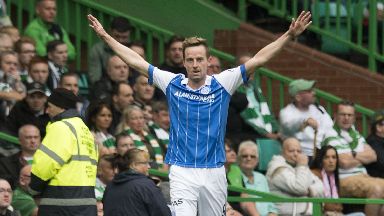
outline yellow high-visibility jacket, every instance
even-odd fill
[[[42,144],[36,152],[33,159],[30,188],[32,193],[41,194],[39,210],[39,215],[96,215],[96,202],[94,190],[96,179],[98,152],[97,146],[94,142],[93,136],[80,117],[72,117],[71,109],[64,112],[63,118],[52,123],[48,124],[46,136],[43,140]]]

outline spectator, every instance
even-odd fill
[[[45,93],[48,97],[51,93],[51,91],[48,87],[49,68],[48,61],[44,58],[38,56],[34,56],[30,62],[28,71],[28,75],[29,75],[25,83],[28,85],[28,83],[38,82],[44,86]]]
[[[8,51],[13,51],[14,47],[14,44],[12,39],[8,34],[4,33],[0,33],[0,55],[1,53],[1,52]]]
[[[376,112],[372,118],[371,123],[371,132],[369,136],[368,136],[366,140],[367,142],[375,152],[377,156],[377,161],[366,165],[365,166],[369,175],[373,177],[377,177],[384,178],[384,110],[381,110]]]
[[[57,88],[52,93],[48,99],[48,103],[47,112],[52,121],[47,127],[47,133],[43,140],[42,144],[34,155],[33,160],[30,189],[31,195],[41,195],[38,215],[72,215],[95,216],[97,212],[94,188],[96,180],[97,163],[98,157],[97,147],[94,142],[93,136],[76,111],[76,103],[78,99],[71,91],[61,88]]]
[[[124,133],[120,133],[115,137],[116,139],[116,150],[118,155],[123,156],[127,151],[131,149],[136,148],[136,147],[133,140],[128,134],[123,132]]]
[[[103,79],[98,81],[94,84],[93,89],[91,92],[90,97],[91,100],[100,99],[104,99],[110,101],[111,101],[111,97],[112,93],[114,87],[118,82],[127,81],[130,73],[129,74],[129,69],[127,64],[120,59],[121,58],[116,55],[114,55],[109,58],[107,66],[107,77],[103,78]]]
[[[226,172],[227,180],[228,185],[231,185],[245,188],[245,186],[240,168],[237,164],[237,158],[236,153],[232,145],[232,143],[229,139],[225,139],[226,164],[224,164]],[[226,206],[226,215],[233,215],[229,213],[233,213],[235,215],[240,215],[247,213],[246,215],[260,215],[256,208],[255,202],[229,202]],[[228,190],[228,196],[244,197],[248,197],[248,194]]]
[[[29,185],[31,180],[31,165],[25,165],[20,171],[18,183],[18,185],[15,190],[13,194],[12,203],[12,205],[15,210],[20,212],[22,216],[37,216],[38,210],[38,208],[33,198],[28,192]]]
[[[89,105],[89,101],[85,98],[80,95],[79,94],[79,88],[78,83],[79,77],[76,73],[70,72],[68,72],[62,75],[59,83],[59,87],[61,88],[65,88],[73,92],[78,97],[80,101],[76,103],[77,110],[79,113],[82,119],[85,119],[86,117],[86,111]]]
[[[117,133],[125,132],[130,135],[134,142],[135,146],[139,149],[144,150],[148,153],[150,157],[151,167],[156,169],[164,166],[164,162],[163,153],[156,139],[150,134],[145,130],[145,124],[143,112],[139,107],[133,105],[126,108],[123,113],[122,119],[120,123],[117,128]]]
[[[10,210],[12,208],[11,205],[11,204],[13,193],[12,189],[9,183],[4,179],[1,179],[0,177],[0,214],[6,216],[18,216],[18,214]]]
[[[24,36],[20,38],[20,40],[15,43],[15,50],[18,54],[19,58],[19,69],[22,82],[26,82],[28,75],[28,70],[30,63],[31,59],[36,55],[35,42],[32,38],[25,36]]]
[[[148,78],[142,75],[141,75],[136,78],[136,81],[133,87],[134,93],[134,104],[144,110],[145,106],[146,105],[150,105],[152,101],[153,100],[155,87],[151,85],[148,84]]]
[[[183,63],[183,51],[182,44],[185,39],[186,38],[176,35],[172,37],[171,37],[167,43],[166,46],[166,57],[165,61],[161,66],[160,64],[159,69],[171,72],[177,74],[181,73],[182,74],[187,75],[187,73]]]
[[[58,87],[60,80],[62,75],[68,71],[67,66],[68,55],[67,50],[67,45],[63,42],[58,40],[54,40],[47,43],[47,53],[49,69],[48,86],[51,91],[56,88]]]
[[[144,42],[140,41],[134,41],[130,43],[128,47],[138,54],[144,59],[146,58],[145,53],[145,46]],[[132,86],[135,84],[136,78],[141,74],[135,70],[136,69],[130,68],[129,83]]]
[[[95,189],[95,196],[98,203],[97,208],[98,206],[98,213],[101,209],[100,208],[104,209],[103,208],[103,206],[102,201],[106,186],[108,184],[112,181],[115,175],[114,165],[115,161],[115,155],[109,155],[105,154],[105,155],[100,156],[98,165],[96,182]]]
[[[106,77],[107,73],[108,63],[110,58],[115,55],[112,49],[104,42],[100,41],[93,46],[90,51],[89,61],[92,64],[89,64],[88,73],[90,81],[93,84],[100,80],[102,77]],[[129,22],[126,18],[122,17],[114,17],[110,24],[110,35],[119,42],[127,47],[130,40],[130,36],[132,28]]]
[[[162,63],[159,67],[159,69],[171,72],[177,74],[181,73],[182,74],[187,75],[187,72],[185,66],[184,68],[183,59],[182,44],[185,38],[177,35],[176,35],[172,37],[171,37],[167,43],[166,46],[166,55],[165,62]],[[160,89],[156,88],[154,94],[154,98],[159,101],[165,100],[165,95]]]
[[[18,41],[20,40],[20,34],[18,28],[17,28],[13,26],[9,25],[10,26],[4,26],[0,28],[0,33],[4,33],[9,35],[11,38],[14,44]]]
[[[159,101],[154,103],[153,104],[152,108],[153,108],[152,114],[153,112],[153,121],[150,121],[148,125],[149,129],[151,133],[157,140],[164,154],[167,150],[169,142],[169,133],[170,121],[168,107],[167,103],[163,101]]]
[[[10,109],[12,108],[16,101],[22,100],[25,96],[25,87],[21,81],[18,69],[18,60],[17,53],[10,51],[6,51],[1,53],[0,54],[0,120],[4,122],[4,117],[9,114]]]
[[[27,85],[27,94],[26,98],[21,101],[17,102],[7,117],[5,122],[7,130],[12,134],[16,135],[20,127],[26,124],[30,124],[34,125],[38,128],[41,133],[42,137],[44,137],[46,132],[46,127],[49,121],[49,116],[45,112],[45,105],[47,100],[47,96],[44,87],[40,83],[34,82]]]
[[[338,199],[339,197],[340,186],[339,175],[338,168],[339,170],[339,159],[336,148],[332,146],[328,145],[329,146],[324,146],[320,149],[319,153],[316,157],[312,167],[312,172],[323,182],[324,192],[324,198],[333,198]],[[325,203],[323,206],[323,215],[344,215],[342,212],[343,208],[342,204],[338,203]],[[364,216],[364,213],[352,213],[346,215],[350,216]]]
[[[152,179],[148,178],[149,160],[149,156],[147,152],[139,149],[131,149],[123,156],[120,164],[119,165],[119,172],[105,190],[103,201],[104,205],[104,216],[125,215],[156,216],[170,216],[171,213],[161,192]]]
[[[93,101],[89,106],[87,110],[86,119],[87,126],[89,127],[95,139],[95,143],[99,146],[99,155],[101,156],[105,154],[112,154],[116,152],[116,146],[115,141],[113,135],[109,132],[112,120],[112,114],[110,104],[105,101]]]
[[[258,138],[262,138],[279,139],[280,137],[279,132],[278,134],[279,126],[277,120],[271,112],[261,89],[253,78],[253,76],[250,77],[250,82],[241,86],[233,95],[230,102],[227,129],[227,136],[234,140],[236,144],[249,139],[254,140]],[[243,64],[253,57],[250,55],[246,54],[238,56],[238,64]]]
[[[377,155],[359,132],[354,128],[355,118],[355,110],[353,102],[343,101],[338,106],[335,115],[335,124],[334,126],[342,142],[334,145],[339,155],[340,161],[340,167],[339,171],[340,177],[340,197],[347,197],[370,198],[384,199],[384,180],[380,178],[375,178],[368,175],[364,165],[377,161]],[[384,214],[384,210],[383,205],[365,204],[365,214],[372,216]]]
[[[20,172],[21,168],[26,165],[32,164],[34,154],[41,143],[41,138],[40,133],[38,128],[32,125],[23,125],[19,130],[18,136],[20,144],[20,151],[14,154],[4,158],[0,158],[0,173],[2,173],[3,178],[6,178],[13,187],[16,185]]]
[[[282,155],[275,155],[268,165],[268,169],[266,175],[271,192],[274,193],[290,197],[319,197],[323,196],[323,183],[313,174],[312,174],[308,166],[308,157],[302,153],[300,141],[295,138],[288,138],[283,141],[283,150]],[[275,203],[275,204],[279,211],[279,215],[312,215],[312,207],[311,203]]]
[[[338,142],[335,140],[326,138],[335,137],[337,133],[333,128],[333,122],[331,118],[323,107],[315,103],[315,94],[313,89],[316,82],[302,79],[292,81],[289,85],[289,93],[292,98],[292,103],[289,104],[280,111],[280,117],[281,135],[283,139],[290,137],[294,137],[299,140],[304,154],[309,156],[309,162],[311,162],[315,151],[320,148],[322,142],[324,141],[328,144]]]
[[[252,189],[258,191],[269,193],[269,189],[267,180],[264,175],[258,172],[254,171],[258,164],[258,155],[259,155],[258,151],[257,144],[252,141],[248,140],[249,141],[244,141],[240,144],[238,152],[238,160],[240,168],[242,172],[243,181],[247,189]],[[263,202],[255,202],[257,210],[261,216],[277,216],[277,209],[273,203]]]
[[[220,59],[217,57],[212,55],[208,58],[208,62],[207,75],[219,74],[222,71]]]
[[[55,23],[56,13],[56,0],[36,0],[36,13],[37,17],[29,23],[25,30],[24,34],[34,39],[36,43],[36,50],[38,55],[43,57],[47,55],[46,45],[50,41],[54,40],[58,40],[62,41],[67,45],[68,53],[68,57],[70,60],[74,60],[76,54],[75,49],[69,38],[67,32],[59,24]]]
[[[122,113],[124,109],[130,105],[132,105],[134,101],[133,95],[133,91],[130,85],[125,81],[120,81],[113,86],[112,93],[112,120],[111,131],[114,135],[117,126],[121,120]]]

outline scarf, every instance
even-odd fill
[[[248,102],[247,108],[240,113],[241,116],[245,122],[249,125],[255,130],[262,135],[273,132],[278,131],[278,127],[277,122],[273,115],[271,113],[268,105],[262,93],[262,89],[251,84],[245,86],[241,86],[238,91],[241,93],[245,94]]]
[[[321,170],[321,171],[323,186],[324,184],[324,196],[327,198],[339,198],[335,181],[335,177],[334,174],[332,174],[328,176],[324,169]]]
[[[166,150],[168,148],[169,140],[169,133],[165,130],[162,128],[160,128],[160,126],[152,121],[150,121],[149,123],[148,121],[148,126],[150,129],[150,130],[154,132],[154,136],[155,135],[157,140],[160,145],[165,147]]]
[[[144,138],[144,141],[143,141],[141,137],[128,127],[124,129],[124,132],[128,134],[133,140],[136,147],[149,153],[150,154],[150,158],[154,160],[161,168],[164,163],[164,161],[161,148],[160,148],[159,144],[154,137],[150,134],[143,130],[142,129],[142,134]],[[152,148],[153,148],[153,152],[150,152],[144,142],[149,143]]]
[[[348,132],[349,135],[352,139],[352,141],[348,143],[351,149],[352,150],[353,150],[357,147],[358,143],[358,139],[359,133],[355,130],[353,128],[349,128],[347,132]],[[340,137],[344,138],[345,139],[341,134],[341,130],[339,126],[335,124],[334,127],[334,128]]]

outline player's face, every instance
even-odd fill
[[[185,50],[185,54],[184,65],[187,71],[189,82],[191,82],[200,86],[204,84],[206,78],[207,72],[208,63],[207,56],[207,52],[206,48],[202,45],[198,45],[200,46],[195,46],[186,48]]]
[[[336,167],[337,160],[336,151],[333,149],[328,149],[325,156],[324,157],[322,161],[323,166],[324,170],[328,173],[333,173],[335,171]]]
[[[248,170],[254,170],[256,167],[258,163],[258,157],[256,149],[248,147],[247,147],[243,149],[242,150],[239,154],[240,160],[240,164],[241,169]]]
[[[353,106],[340,105],[339,104],[338,109],[335,119],[336,119],[336,124],[342,129],[347,130],[353,126],[355,119],[355,110]]]

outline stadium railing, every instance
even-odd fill
[[[249,194],[251,196],[247,198],[239,197],[229,196],[227,200],[231,202],[274,202],[272,203],[281,202],[296,202],[298,203],[303,202],[307,203],[308,202],[313,203],[313,215],[318,216],[322,215],[322,203],[332,203],[355,204],[384,204],[384,199],[367,199],[345,198],[340,198],[336,199],[328,198],[296,198],[280,196],[275,194],[269,193],[248,189],[241,187],[232,186],[228,186],[228,190],[243,193]],[[3,132],[0,132],[0,140],[4,140],[15,144],[19,144],[18,138],[7,134]],[[169,173],[157,170],[151,169],[149,171],[150,175],[158,176],[167,179]]]
[[[368,67],[372,72],[376,72],[378,64],[384,63],[384,40],[379,38],[384,36],[384,25],[383,14],[379,15],[377,10],[378,4],[384,4],[384,0],[314,0],[294,0],[290,1],[284,0],[238,0],[237,15],[240,19],[246,21],[247,13],[247,8],[250,4],[254,4],[267,10],[269,14],[278,17],[288,20],[298,16],[298,13],[302,10],[311,11],[313,23],[308,29],[318,34],[321,38],[321,42],[327,45],[322,47],[323,51],[336,52],[341,52],[344,54],[350,49],[355,51],[360,54],[367,57],[368,61]]]
[[[93,44],[99,40],[93,31],[88,25],[86,14],[94,14],[107,29],[113,17],[120,16],[127,18],[131,23],[134,29],[133,35],[133,39],[140,39],[144,41],[146,45],[147,60],[150,62],[163,62],[164,58],[163,55],[166,41],[173,35],[173,33],[144,21],[112,9],[105,7],[99,3],[86,0],[69,0],[65,1],[57,1],[58,14],[57,21],[69,32],[75,36],[75,46],[77,50],[76,65],[77,69],[81,70],[82,55],[87,53],[83,50],[91,48]],[[266,94],[268,99],[268,104],[273,111],[273,104],[279,104],[278,110],[285,105],[285,88],[291,79],[265,68],[261,68],[255,73],[256,81],[260,83],[262,80],[266,80],[267,86]],[[21,29],[34,18],[35,8],[35,0],[30,0],[26,1],[20,0],[6,0],[8,6],[6,10],[11,13],[11,5],[16,7],[16,14],[10,14],[12,16],[16,16],[16,26]],[[272,11],[271,13],[287,16],[296,16],[298,9],[298,0],[292,1],[292,9],[288,10],[286,5],[287,1],[283,0],[252,0],[253,3],[258,3]],[[325,106],[329,114],[332,116],[332,109],[341,99],[329,93],[316,89],[316,93],[319,103]],[[356,124],[362,128],[363,135],[366,136],[368,132],[367,120],[374,112],[367,108],[357,105],[356,109],[358,116]],[[213,55],[217,56],[224,62],[230,65],[235,65],[235,56],[220,51],[211,47],[210,50]],[[303,8],[309,8],[309,1],[305,0],[303,4]],[[273,92],[277,89],[273,87],[273,83],[278,83],[278,92]],[[278,98],[278,102],[273,103],[273,98]],[[88,89],[80,89],[85,93]],[[347,0],[348,5],[352,0]],[[330,14],[326,10],[325,14]],[[279,97],[274,97],[276,93]],[[329,3],[329,0],[325,1]]]

